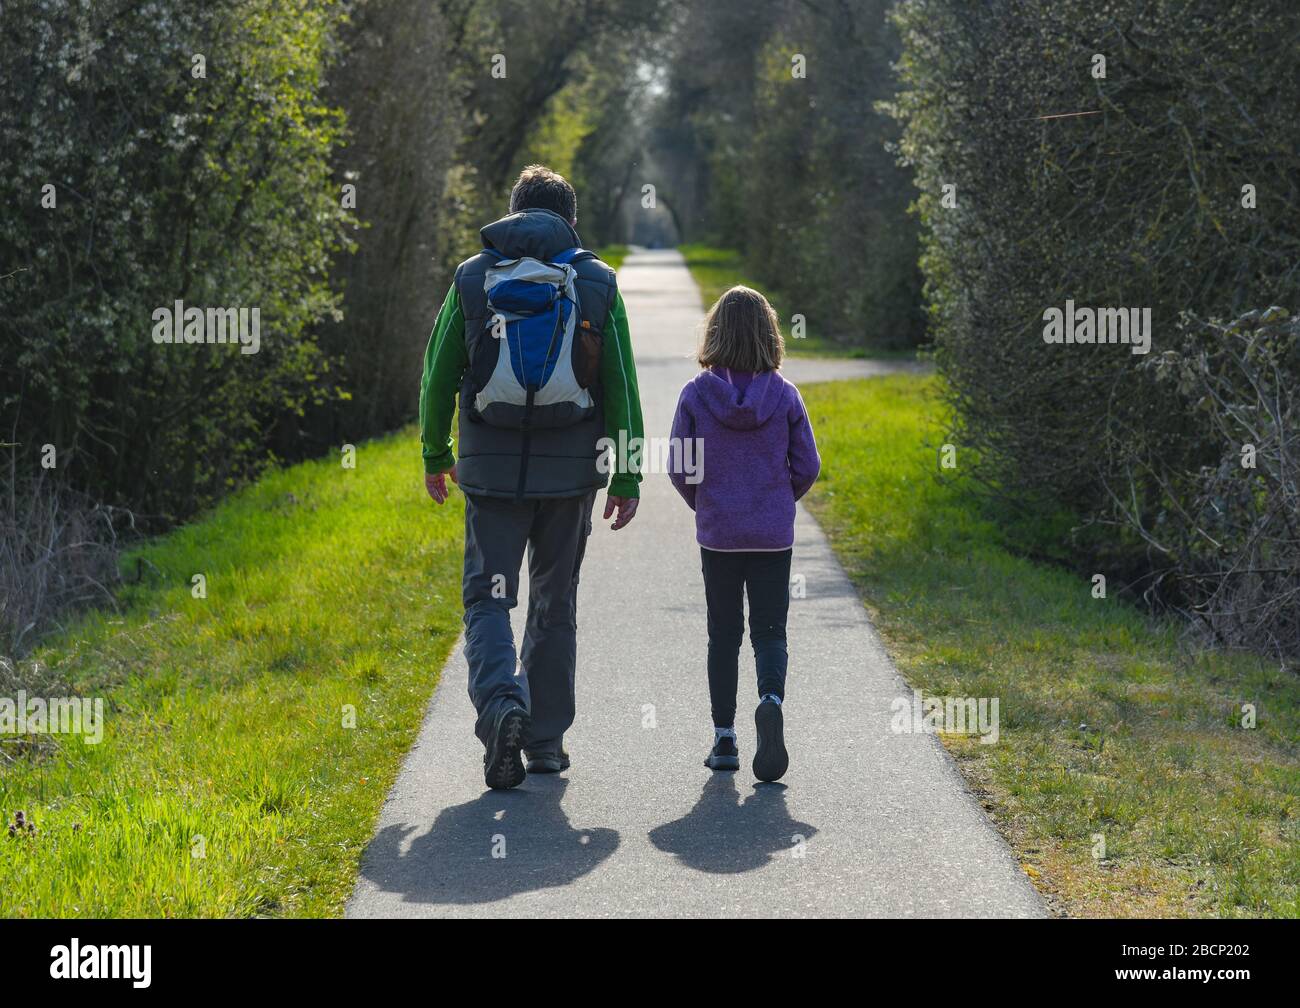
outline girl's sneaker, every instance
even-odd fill
[[[774,698],[764,698],[756,708],[755,717],[757,736],[756,749],[752,766],[754,775],[761,781],[772,782],[779,780],[788,768],[789,759],[783,740],[783,717],[781,704]]]
[[[739,754],[733,736],[725,735],[718,738],[709,755],[704,761],[704,765],[708,768],[715,771],[737,771],[739,767]]]

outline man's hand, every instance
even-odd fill
[[[425,479],[426,490],[431,498],[440,505],[448,498],[448,490],[445,477],[449,475],[453,483],[458,483],[456,466],[454,465],[449,469],[437,474],[426,474]]]
[[[607,520],[612,516],[617,508],[617,518],[611,526],[611,530],[618,530],[629,524],[636,514],[639,498],[607,495],[603,518]]]

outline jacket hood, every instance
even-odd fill
[[[511,258],[531,257],[546,260],[563,251],[580,245],[580,240],[575,229],[557,213],[543,209],[527,209],[506,216],[480,229],[480,235],[485,248],[492,248]]]
[[[707,369],[700,372],[694,380],[695,386],[707,409],[722,425],[739,430],[753,430],[765,424],[777,410],[784,398],[786,381],[776,370],[761,372],[753,377],[743,393],[722,376]]]

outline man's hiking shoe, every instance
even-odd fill
[[[486,785],[493,789],[509,789],[518,786],[525,779],[525,768],[521,758],[522,740],[529,725],[528,714],[519,706],[508,706],[499,716],[494,730],[488,742],[484,759]]]
[[[730,736],[723,736],[717,739],[709,755],[704,761],[704,765],[708,768],[715,771],[737,771],[739,767],[739,756],[734,737]]]
[[[781,704],[773,700],[763,700],[755,710],[755,720],[757,735],[756,749],[752,766],[755,777],[762,781],[771,782],[779,780],[787,771],[789,760],[783,738],[783,717]]]
[[[526,773],[535,774],[547,774],[560,772],[569,769],[570,765],[569,755],[562,748],[557,751],[547,751],[532,753],[527,753]]]

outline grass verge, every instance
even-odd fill
[[[1000,698],[1000,739],[992,746],[962,735],[943,736],[944,743],[1034,881],[1059,911],[1076,916],[1300,916],[1300,679],[1250,654],[1194,651],[1180,646],[1178,626],[1151,619],[1119,599],[1093,599],[1091,581],[1014,556],[960,485],[936,481],[937,451],[944,434],[935,377],[903,375],[803,388],[825,465],[809,502],[854,581],[905,678],[925,695]],[[1242,728],[1245,704],[1255,705],[1256,727]]]
[[[344,469],[338,459],[310,462],[270,474],[202,518],[127,557],[128,569],[150,573],[124,593],[122,614],[93,614],[35,656],[80,696],[104,698],[106,727],[100,744],[58,735],[56,749],[0,760],[0,810],[9,822],[20,809],[38,830],[19,839],[0,833],[0,915],[24,917],[338,915],[355,881],[358,859],[459,629],[460,495],[439,510],[423,494],[417,437],[409,432],[358,446],[355,469]],[[206,598],[194,598],[193,577],[206,578]]]
[[[595,250],[599,256],[608,266],[617,271],[621,266],[628,252],[628,246],[623,244],[617,244],[602,247]]]

